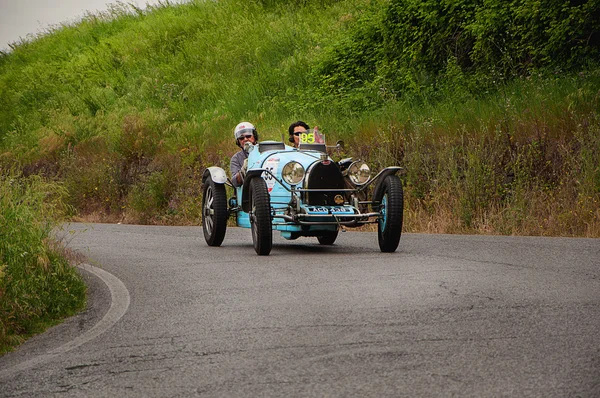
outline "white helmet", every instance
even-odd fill
[[[256,130],[254,126],[254,125],[248,122],[241,122],[235,127],[234,132],[234,137],[236,141],[243,135],[246,134],[253,134],[256,140],[257,136]]]

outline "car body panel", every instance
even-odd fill
[[[236,198],[242,198],[242,210],[237,213],[236,222],[239,227],[250,227],[248,199],[248,180],[259,174],[266,182],[270,197],[274,217],[273,222],[273,229],[284,232],[296,232],[310,236],[319,231],[333,231],[339,224],[336,217],[343,216],[352,216],[358,213],[357,209],[349,203],[334,205],[309,205],[304,203],[300,194],[306,189],[306,176],[297,186],[292,186],[282,178],[281,171],[285,164],[292,161],[300,163],[307,171],[317,162],[335,162],[331,157],[322,151],[313,150],[314,146],[310,146],[308,150],[295,148],[281,144],[285,149],[261,150],[260,146],[265,143],[260,143],[253,146],[249,146],[248,169],[246,176],[246,183],[236,189]],[[276,216],[286,214],[290,206],[291,190],[295,190],[296,198],[301,215],[309,224],[301,224],[287,221]],[[274,146],[275,142],[268,142],[265,144]]]
[[[205,181],[208,176],[210,176],[212,180],[216,183],[221,184],[225,184],[227,181],[227,176],[225,170],[221,168],[216,166],[211,166],[213,167],[209,167],[204,171],[202,180]]]

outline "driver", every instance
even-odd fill
[[[233,156],[230,163],[230,171],[232,178],[232,182],[235,187],[238,187],[242,185],[247,169],[248,155],[243,146],[248,142],[254,145],[258,140],[258,136],[255,126],[248,122],[241,122],[234,128],[234,136],[236,141],[236,145],[242,149]]]

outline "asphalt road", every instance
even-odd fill
[[[17,351],[0,358],[0,397],[186,397],[190,396],[225,397],[383,397],[600,397],[600,239],[577,239],[404,234],[397,253],[379,253],[376,233],[345,232],[332,247],[319,246],[314,237],[285,242],[277,236],[270,257],[255,256],[249,230],[230,227],[221,248],[208,248],[204,242],[201,228],[90,224],[72,224],[63,234],[71,246],[87,256],[92,267],[82,271],[91,288],[88,310],[28,342]]]

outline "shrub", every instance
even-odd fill
[[[552,73],[585,69],[592,65],[597,66],[600,55],[600,0],[592,0],[575,2],[564,0],[513,0],[509,2],[497,0],[390,0],[369,8],[321,55],[315,70],[325,103],[334,102],[341,111],[352,112],[379,107],[384,100],[400,98],[436,98],[439,87],[465,87],[473,94],[479,94],[503,81],[529,75],[536,71]]]

